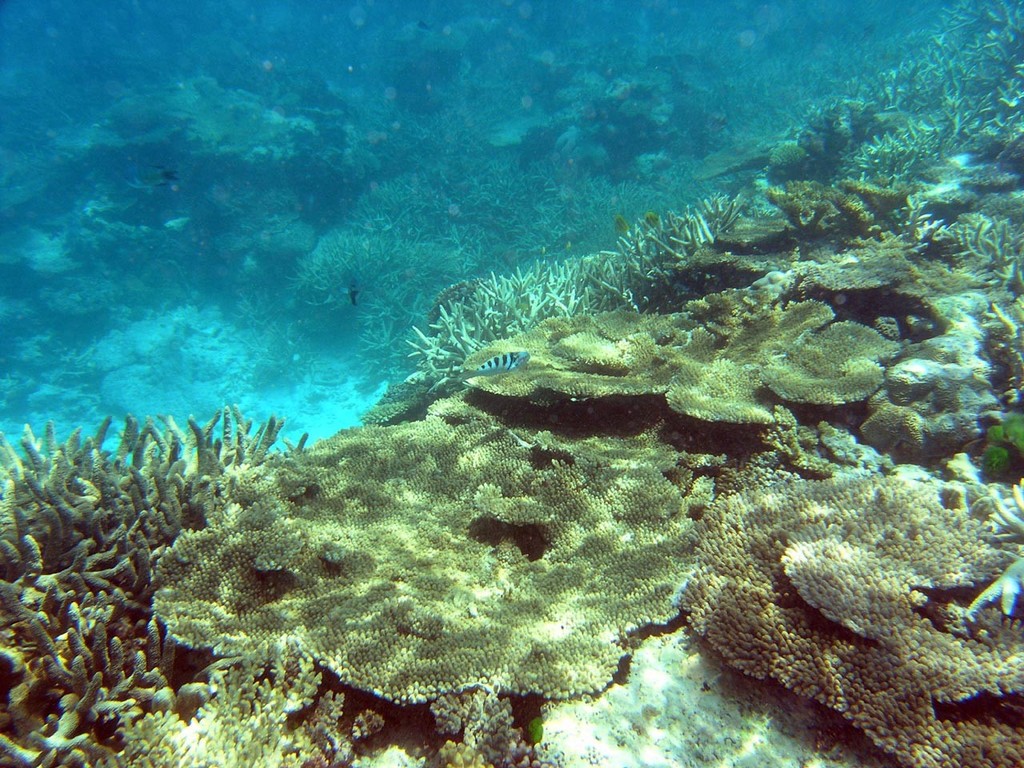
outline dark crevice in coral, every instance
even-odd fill
[[[510,425],[525,429],[547,430],[557,434],[576,437],[591,435],[614,436],[622,437],[636,435],[654,426],[671,414],[663,397],[653,396],[588,398],[575,401],[566,400],[564,395],[553,396],[554,403],[544,404],[504,397],[477,390],[466,394],[467,402],[492,414]]]
[[[469,526],[468,535],[476,541],[495,547],[504,542],[512,542],[528,560],[535,561],[543,557],[548,547],[546,532],[543,526],[536,524],[510,524],[491,517],[481,517],[474,520]]]
[[[419,755],[437,750],[443,741],[437,731],[428,703],[400,705],[362,690],[346,685],[337,679],[330,670],[323,667],[324,682],[317,696],[322,696],[328,692],[341,693],[344,697],[344,705],[341,719],[337,723],[336,734],[350,734],[357,717],[366,712],[374,712],[382,717],[387,727],[364,738],[356,739],[352,744],[353,752],[358,755],[371,755],[393,745],[402,748],[411,755]]]
[[[946,722],[998,722],[1017,729],[1024,728],[1024,696],[1008,692],[998,696],[985,692],[960,702],[950,702],[934,701],[935,715],[938,720]]]
[[[815,425],[823,422],[855,432],[869,415],[867,401],[861,401],[836,405],[822,405],[786,402],[785,406],[796,418],[798,423],[802,425]]]
[[[901,340],[918,342],[943,334],[948,324],[929,303],[918,297],[886,288],[879,288],[834,290],[805,283],[801,285],[801,297],[821,301],[829,305],[836,314],[836,321],[854,321],[874,328],[878,319],[890,317],[896,320]],[[917,318],[919,322],[911,322],[911,318]]]
[[[575,459],[570,452],[545,448],[536,445],[531,447],[530,452],[529,460],[534,469],[542,470],[551,468],[556,462],[570,466],[575,463]]]
[[[761,437],[764,426],[755,424],[746,425],[730,424],[726,425],[703,421],[671,412],[666,408],[667,416],[658,436],[676,450],[695,453],[724,454],[732,458],[740,459],[766,449],[766,445]]]

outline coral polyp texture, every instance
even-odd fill
[[[677,463],[674,455],[647,433],[615,439],[573,441],[530,429],[511,429],[481,411],[460,406],[415,423],[346,432],[303,453],[275,460],[241,478],[233,503],[205,529],[184,532],[161,563],[155,609],[178,642],[228,655],[253,654],[290,638],[347,683],[398,702],[421,702],[474,686],[557,698],[599,691],[612,679],[629,633],[642,625],[668,621],[675,613],[672,597],[685,572],[691,495],[665,477]]]
[[[836,314],[824,303],[810,301],[733,311],[717,326],[705,328],[688,315],[641,315],[624,312],[546,321],[532,331],[470,356],[465,366],[471,369],[494,353],[523,348],[531,353],[530,366],[521,374],[471,380],[474,386],[494,394],[528,398],[539,403],[557,397],[603,397],[647,394],[665,397],[672,410],[701,420],[735,423],[772,423],[771,407],[781,402],[827,405],[839,405],[866,400],[881,386],[884,377],[880,360],[890,359],[900,347],[870,327],[851,321],[833,322]]]
[[[697,526],[697,568],[682,598],[691,626],[732,665],[757,678],[770,678],[837,711],[908,766],[935,768],[948,765],[1009,766],[1024,762],[1024,745],[1012,702],[1024,692],[1024,673],[1018,664],[1024,641],[1017,632],[993,632],[974,638],[963,627],[965,610],[955,599],[958,590],[990,579],[1006,564],[1008,555],[995,547],[990,531],[940,485],[894,477],[795,482],[720,498],[708,509]]]

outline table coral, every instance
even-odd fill
[[[983,524],[961,508],[949,508],[940,502],[941,487],[894,477],[796,482],[765,490],[743,493],[717,500],[698,523],[698,567],[682,598],[692,626],[732,665],[757,678],[773,678],[794,691],[834,708],[908,767],[938,768],[954,764],[990,768],[1020,765],[1024,757],[1023,743],[1010,700],[1024,691],[1024,674],[1017,663],[1024,641],[1009,632],[981,641],[967,637],[952,618],[963,609],[951,603],[955,590],[983,582],[1004,565],[1008,555],[995,548]]]
[[[288,636],[347,683],[399,702],[420,702],[483,683],[495,690],[563,697],[600,690],[608,683],[625,651],[621,643],[637,627],[669,620],[675,613],[671,598],[686,568],[690,505],[709,498],[670,481],[678,456],[648,433],[631,437],[571,440],[517,426],[515,433],[482,411],[468,408],[419,422],[343,433],[301,454],[280,458],[240,479],[234,503],[206,529],[184,532],[161,563],[155,609],[178,641],[229,655],[254,653]]]
[[[469,368],[496,354],[525,348],[531,355],[530,367],[513,375],[474,379],[471,383],[482,390],[509,397],[525,397],[538,402],[560,397],[597,397],[651,395],[665,397],[673,411],[709,422],[771,424],[771,408],[780,400],[799,403],[838,405],[867,400],[883,382],[881,361],[891,358],[900,347],[873,329],[852,321],[833,322],[834,312],[821,302],[805,301],[775,306],[713,311],[719,322],[702,324],[689,314],[645,315],[624,312],[550,320],[527,332],[470,356],[466,364]]]

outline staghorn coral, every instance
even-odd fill
[[[998,600],[1001,612],[1007,616],[1013,616],[1021,589],[1024,584],[1024,556],[1013,563],[988,587],[975,598],[967,609],[967,617],[973,619],[983,607]]]
[[[988,311],[983,316],[982,323],[985,330],[985,341],[986,353],[1001,374],[997,380],[997,390],[1002,401],[1008,405],[1016,405],[1020,402],[1021,392],[1024,387],[1024,298],[1018,297],[1005,309],[997,303],[993,303]]]
[[[320,317],[324,324],[353,323],[357,329],[360,353],[383,369],[404,367],[401,336],[425,311],[424,298],[463,274],[478,270],[476,251],[453,240],[440,238],[430,241],[419,235],[406,232],[388,222],[372,220],[361,226],[350,226],[325,233],[310,252],[298,259],[292,285],[295,296],[306,304],[306,313]]]
[[[1011,144],[1020,124],[1022,35],[1024,20],[1019,4],[1005,0],[962,0],[941,11],[940,32],[923,41],[921,56],[906,57],[898,67],[880,73],[876,78],[861,81],[858,110],[838,124],[862,129],[836,131],[840,141],[832,142],[828,130],[821,137],[821,109],[816,109],[807,119],[809,125],[801,137],[801,145],[814,155],[824,155],[834,162],[819,164],[817,178],[823,182],[838,175],[909,180],[935,162],[935,158],[968,151],[995,156],[1000,148]]]
[[[599,690],[609,681],[624,651],[620,643],[634,628],[671,618],[673,586],[684,569],[690,504],[707,502],[707,486],[674,484],[676,454],[645,432],[632,437],[571,440],[519,426],[514,433],[483,411],[443,400],[425,421],[345,432],[298,455],[278,458],[239,477],[233,503],[205,529],[184,532],[160,564],[155,609],[177,641],[223,654],[254,654],[287,636],[347,683],[395,701],[420,702],[471,686],[486,685],[498,691],[562,697]]]
[[[0,741],[1,752],[16,765],[47,764],[86,765],[111,754],[115,727],[144,713],[191,706],[194,690],[182,699],[168,686],[177,648],[151,616],[152,572],[183,527],[199,525],[216,508],[233,472],[264,459],[282,423],[272,419],[252,438],[251,423],[227,409],[203,427],[191,419],[185,433],[168,420],[165,430],[129,417],[117,448],[103,449],[109,419],[93,437],[82,439],[80,431],[58,444],[51,424],[41,442],[28,429],[21,442],[22,456],[4,439],[0,444],[3,491],[0,501],[0,627],[7,645],[4,656],[11,681],[6,703],[9,723]],[[214,431],[223,416],[223,428]]]
[[[898,127],[877,135],[862,143],[847,157],[842,169],[849,174],[906,181],[911,179],[942,150],[943,138],[940,130],[926,120],[911,117]]]
[[[528,330],[545,319],[567,317],[630,306],[628,289],[614,287],[602,279],[606,258],[592,257],[555,263],[538,262],[527,269],[518,268],[510,275],[500,276],[492,273],[488,278],[474,282],[469,290],[437,303],[436,318],[431,321],[426,332],[414,327],[415,338],[408,342],[420,367],[434,377],[450,375],[475,351],[502,338]]]
[[[773,678],[792,690],[834,708],[881,747],[912,768],[938,768],[954,764],[988,768],[1018,766],[1024,758],[1024,745],[1010,709],[1014,695],[1024,692],[1024,676],[1015,660],[1024,648],[1020,638],[1007,633],[980,641],[964,636],[955,617],[964,611],[951,601],[956,590],[982,581],[1004,564],[1008,556],[995,547],[984,526],[961,507],[948,507],[940,502],[941,485],[892,477],[794,482],[720,498],[705,513],[698,525],[697,567],[681,598],[691,625],[733,666],[757,678]]]
[[[435,760],[437,765],[452,768],[552,768],[554,763],[537,759],[531,746],[527,743],[521,730],[513,725],[512,706],[507,698],[500,698],[491,690],[478,688],[457,693],[445,694],[430,704],[430,708],[435,718],[438,733],[461,738],[458,742],[448,740],[441,748]]]
[[[1021,273],[1024,259],[1024,234],[1007,219],[1003,218],[994,219],[981,213],[968,213],[961,216],[943,232],[943,239],[948,242],[960,257],[970,257],[980,271],[989,272],[1016,297],[1024,293],[1024,277]]]
[[[728,231],[736,222],[742,206],[738,200],[715,195],[683,213],[649,214],[620,237],[617,251],[605,251],[586,257],[555,262],[541,261],[507,275],[490,274],[487,278],[445,290],[431,313],[427,329],[413,328],[414,338],[408,340],[420,369],[436,380],[453,374],[472,353],[496,341],[528,330],[545,320],[616,310],[649,311],[678,304],[679,277],[689,266],[699,248],[713,243],[717,234]]]

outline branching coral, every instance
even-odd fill
[[[554,768],[550,762],[534,759],[532,747],[525,741],[523,733],[513,725],[512,708],[507,699],[499,698],[493,691],[482,688],[475,688],[458,693],[444,694],[430,705],[437,724],[438,732],[461,740],[449,740],[442,747],[437,757],[437,764],[446,768],[469,768],[473,766],[497,768],[516,768],[527,765],[531,768]]]
[[[1018,4],[1003,0],[964,1],[943,12],[942,33],[934,36],[920,58],[904,64],[881,77],[868,98],[880,108],[912,115],[907,121],[893,123],[887,131],[852,149],[844,168],[869,177],[908,178],[926,162],[938,155],[980,148],[996,136],[1000,142],[1013,135],[1020,122],[1019,97],[1022,89],[1019,63],[1024,52],[1024,17]]]
[[[1020,557],[1006,569],[1006,571],[987,588],[977,596],[967,609],[967,617],[974,620],[983,607],[998,600],[1002,613],[1007,616],[1014,616],[1018,597],[1024,584],[1024,557]],[[985,500],[993,503],[993,511],[990,519],[1002,539],[1017,543],[1024,542],[1024,484],[1019,483],[1011,488],[1011,504],[1007,504],[999,493],[993,493]]]
[[[324,765],[351,758],[351,743],[338,737],[337,718],[340,713],[331,695],[317,696],[322,676],[309,657],[287,643],[277,646],[264,663],[250,658],[211,672],[209,686],[209,699],[184,718],[173,712],[157,711],[128,722],[121,730],[124,749],[101,764],[102,768],[167,768],[214,765],[223,768],[245,768],[251,766],[274,768],[297,765],[304,759],[319,757]],[[297,712],[312,705],[315,699],[317,708],[330,706],[332,711],[324,714],[334,721],[329,729],[333,741],[326,741],[320,728],[322,717],[316,711],[296,727],[288,721]]]
[[[990,357],[1004,372],[1005,378],[1000,389],[1003,401],[1009,405],[1017,405],[1020,401],[1021,393],[1024,388],[1024,298],[1018,297],[1007,309],[1003,309],[999,304],[993,303],[984,318],[987,352]]]
[[[427,311],[424,299],[459,276],[476,271],[476,250],[453,241],[431,241],[408,235],[392,223],[377,221],[364,228],[353,227],[331,231],[320,238],[315,248],[298,261],[293,287],[296,296],[308,304],[324,323],[352,322],[357,326],[361,350],[381,368],[401,367],[401,334]]]
[[[1000,283],[1017,296],[1024,294],[1024,276],[1021,271],[1024,260],[1024,234],[1007,219],[994,219],[981,213],[969,213],[961,216],[951,225],[945,229],[943,239],[950,243],[957,253],[963,257],[970,257],[980,270],[991,271]]]
[[[728,230],[739,216],[739,200],[716,196],[703,201],[697,209],[660,216],[650,214],[619,239],[619,251],[557,262],[539,262],[506,276],[493,274],[438,302],[435,316],[425,331],[414,327],[414,338],[409,341],[420,368],[435,380],[453,374],[473,352],[500,339],[529,330],[543,320],[616,310],[646,311],[654,308],[660,293],[671,291],[676,272],[699,248],[714,241],[716,233]]]
[[[551,262],[538,262],[528,269],[518,269],[510,275],[499,276],[494,274],[473,284],[469,293],[439,304],[436,318],[429,326],[429,334],[414,327],[415,338],[409,342],[422,368],[435,375],[451,374],[475,351],[501,338],[528,330],[543,320],[618,308],[626,299],[600,282],[601,267],[591,259]]]
[[[781,188],[769,188],[767,198],[781,210],[791,224],[804,239],[813,240],[827,236],[844,240],[875,238],[892,229],[895,223],[889,217],[893,211],[906,204],[909,189],[882,187],[862,182],[847,181],[837,187],[830,187],[814,181],[790,181]]]
[[[669,212],[663,216],[649,215],[639,222],[619,239],[618,252],[645,274],[652,275],[670,270],[672,266],[687,260],[701,247],[713,243],[718,235],[728,231],[737,221],[742,208],[739,198],[729,198],[720,194],[704,199],[696,208],[691,208],[681,213]]]
[[[28,430],[21,442],[22,456],[5,439],[0,444],[3,491],[0,500],[0,628],[9,643],[5,655],[12,683],[7,702],[13,736],[0,741],[0,747],[16,765],[55,762],[79,766],[109,755],[114,728],[146,712],[167,711],[178,703],[168,684],[176,648],[151,617],[152,572],[182,528],[199,525],[214,512],[233,472],[264,459],[282,423],[272,419],[254,437],[237,411],[226,410],[203,427],[191,419],[186,433],[169,421],[162,431],[149,419],[142,425],[129,416],[116,450],[103,449],[109,420],[94,437],[83,439],[77,431],[65,443],[57,443],[51,424],[41,442]],[[225,422],[219,434],[215,429],[222,415]]]

